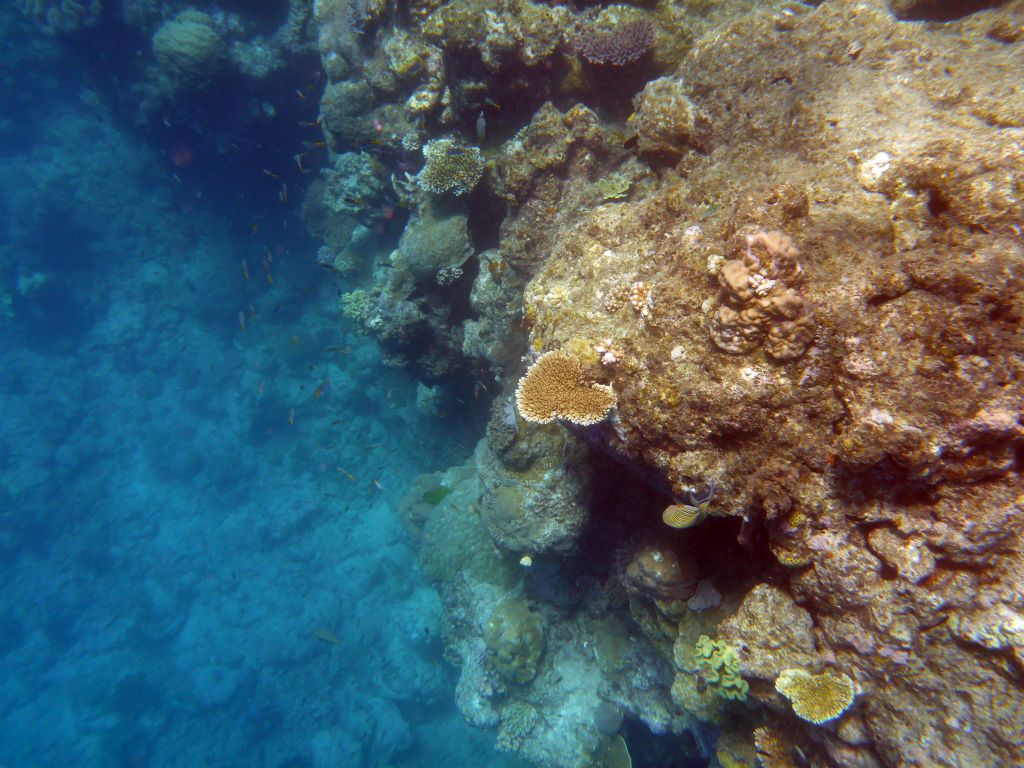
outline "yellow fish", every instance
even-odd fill
[[[313,636],[332,645],[341,646],[342,644],[339,638],[329,629],[325,627],[320,627],[313,631]]]

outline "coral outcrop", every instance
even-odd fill
[[[436,508],[415,504],[424,567],[445,595],[449,646],[461,662],[458,705],[470,722],[501,729],[501,743],[540,765],[569,766],[610,744],[593,715],[603,701],[661,733],[688,734],[689,757],[734,766],[806,764],[847,768],[1024,763],[1021,579],[1023,339],[1021,95],[1011,86],[1023,43],[1017,8],[959,9],[928,25],[901,21],[936,14],[934,4],[844,0],[779,6],[697,3],[589,8],[514,2],[503,16],[472,0],[413,3],[403,15],[374,10],[357,29],[345,29],[338,11],[320,3],[321,51],[331,81],[322,103],[328,139],[335,149],[371,144],[411,213],[394,257],[376,258],[347,296],[344,310],[433,387],[453,381],[494,384],[490,420],[466,477]],[[484,628],[509,598],[543,625],[544,649],[520,674],[503,674]],[[552,722],[572,723],[572,748],[558,745]],[[714,503],[696,504],[700,490],[714,487]]]

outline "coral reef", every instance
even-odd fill
[[[690,3],[589,8],[515,0],[498,11],[473,0],[415,2],[401,13],[368,7],[352,29],[336,3],[318,3],[321,54],[330,79],[321,107],[330,146],[369,152],[411,212],[390,254],[340,256],[365,222],[345,206],[344,182],[325,177],[313,218],[338,264],[356,264],[343,310],[424,381],[433,413],[445,413],[445,385],[495,385],[486,436],[443,501],[409,503],[409,528],[421,533],[421,562],[445,600],[448,647],[461,665],[458,707],[474,725],[500,728],[500,744],[543,766],[572,766],[609,746],[614,717],[594,719],[601,701],[661,734],[691,734],[692,757],[728,765],[801,764],[870,768],[892,765],[1017,764],[1023,761],[1021,571],[1022,317],[1021,95],[1009,85],[1020,55],[1019,9],[937,11],[930,3],[838,0],[817,4]],[[543,652],[502,650],[506,609],[543,627]]]
[[[498,673],[509,682],[521,684],[529,682],[536,676],[540,658],[544,651],[544,633],[541,618],[520,601],[508,600],[497,606],[483,627],[483,637],[491,661]]]

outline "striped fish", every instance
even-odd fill
[[[705,520],[708,515],[709,501],[699,505],[675,504],[666,508],[663,513],[663,522],[672,528],[683,529],[694,527]]]

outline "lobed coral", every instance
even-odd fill
[[[802,279],[802,269],[797,260],[799,252],[789,236],[777,231],[768,232],[761,231],[746,236],[746,249],[742,257],[725,261],[718,270],[723,299],[710,325],[710,337],[720,350],[733,354],[750,352],[763,344],[768,355],[779,361],[788,361],[799,357],[814,340],[815,326],[811,304],[798,293],[797,289]]]
[[[695,644],[694,657],[697,666],[702,672],[706,681],[718,695],[727,700],[745,701],[749,690],[749,684],[741,677],[739,657],[736,649],[719,640],[713,640],[706,635],[701,635]]]
[[[527,421],[542,424],[550,423],[558,419],[582,426],[593,425],[605,419],[616,403],[615,391],[608,385],[589,383],[585,381],[579,360],[568,353],[556,350],[541,355],[530,367],[517,386],[515,397],[520,415]]]

